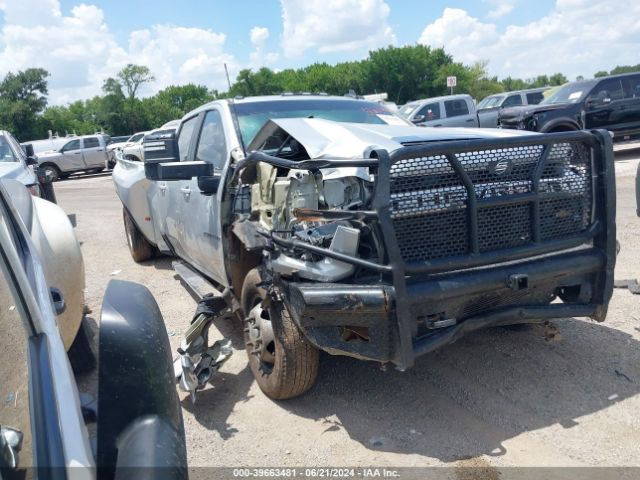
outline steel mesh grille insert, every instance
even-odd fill
[[[478,251],[481,253],[528,245],[534,240],[533,201],[486,206],[483,201],[497,198],[508,201],[516,195],[534,192],[536,171],[538,172],[539,212],[539,232],[541,241],[558,239],[583,232],[590,226],[592,205],[591,150],[580,142],[565,142],[551,145],[543,170],[537,169],[544,150],[543,145],[496,149],[459,153],[456,157],[473,186],[477,201]],[[445,156],[435,155],[401,160],[393,164],[390,172],[391,194],[391,215],[401,256],[408,263],[471,254],[471,246],[467,189]]]

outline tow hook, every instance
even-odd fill
[[[192,402],[195,403],[196,391],[205,387],[207,383],[233,353],[230,340],[224,339],[214,342],[212,346],[208,347],[208,332],[209,328],[215,320],[226,316],[229,310],[226,302],[222,296],[207,295],[199,303],[194,318],[182,341],[181,346],[177,350],[179,355],[174,361],[174,374],[176,380],[179,384],[180,389],[190,394]]]

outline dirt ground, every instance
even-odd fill
[[[416,367],[403,373],[390,369],[382,371],[374,364],[323,354],[317,386],[303,397],[283,402],[274,402],[263,395],[252,378],[241,343],[241,328],[231,324],[219,325],[225,336],[232,338],[237,351],[209,386],[199,394],[195,405],[181,392],[190,466],[450,466],[455,478],[464,478],[457,468],[487,467],[487,478],[495,478],[503,466],[640,466],[640,296],[616,288],[606,323],[569,319],[553,322],[558,330],[551,341],[544,327],[527,326],[517,329],[498,328],[474,333],[454,344],[417,360]],[[173,349],[177,347],[196,305],[174,276],[168,257],[139,265],[129,255],[123,230],[122,209],[109,176],[72,178],[55,184],[60,206],[77,217],[77,234],[82,244],[86,269],[87,301],[97,319],[105,286],[113,278],[141,282],[153,292],[163,313]],[[616,279],[640,278],[640,218],[636,217],[633,178],[640,151],[620,153],[617,163],[618,236],[621,246],[616,273]],[[212,338],[220,338],[220,332],[212,331]]]

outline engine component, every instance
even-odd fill
[[[290,276],[297,273],[300,277],[321,282],[334,282],[345,278],[352,274],[355,270],[354,265],[345,263],[335,259],[327,258],[317,261],[307,261],[294,258],[282,253],[270,260],[270,266],[272,270],[285,276]],[[330,245],[329,250],[353,256],[357,254],[359,242],[360,230],[355,228],[338,225]]]

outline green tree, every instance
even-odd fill
[[[0,127],[8,130],[15,134],[21,141],[31,140],[40,136],[47,130],[37,116],[46,108],[48,91],[47,78],[50,74],[42,68],[30,68],[16,73],[9,72],[0,83]]]
[[[151,74],[150,69],[146,66],[129,64],[121,70],[117,75],[118,79],[125,90],[129,99],[133,99],[135,96],[140,86],[155,81],[155,77]]]

